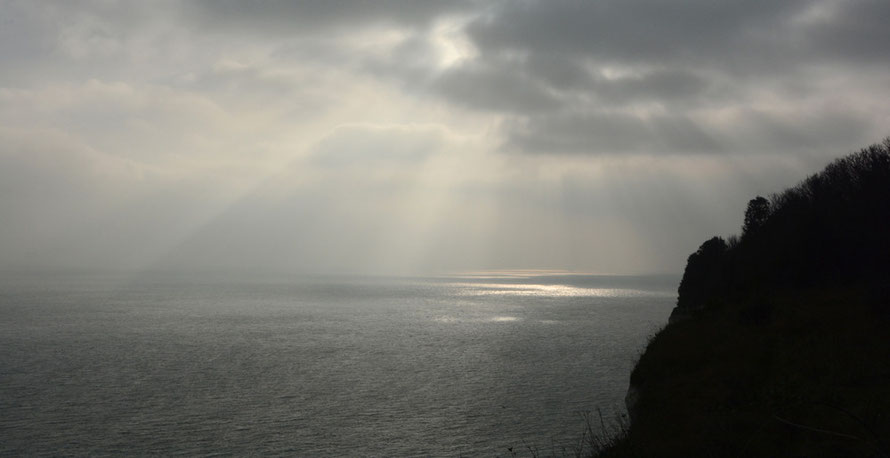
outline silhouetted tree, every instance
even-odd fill
[[[738,242],[731,237],[729,244],[716,237],[709,240],[690,256],[679,288],[678,307],[681,311],[695,311],[726,300],[753,300],[778,288],[855,283],[861,285],[884,285],[890,277],[890,154],[890,138],[881,143],[870,146],[856,153],[834,161],[822,171],[807,178],[797,185],[766,199],[759,196],[749,202],[745,213],[742,236]]]
[[[761,196],[757,196],[757,197],[749,201],[745,214],[744,223],[742,230],[742,237],[748,236],[762,227],[770,215],[770,202],[765,198]]]

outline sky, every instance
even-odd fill
[[[157,1],[73,0],[60,2],[0,0],[0,269],[178,270],[293,273],[432,274],[493,269],[554,269],[603,274],[681,273],[687,256],[709,236],[738,234],[747,201],[791,186],[836,158],[890,136],[890,3],[885,0],[674,0],[499,0]]]

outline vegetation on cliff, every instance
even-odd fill
[[[654,336],[632,373],[631,383],[635,392],[631,428],[599,456],[890,456],[890,258],[890,139],[838,160],[794,187],[768,198],[758,197],[749,201],[741,236],[725,240],[714,236],[689,257],[670,325]]]

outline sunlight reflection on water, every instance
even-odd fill
[[[495,316],[479,318],[460,318],[453,316],[440,316],[433,319],[433,321],[441,323],[454,323],[479,322],[502,323],[523,321],[523,318],[512,316]],[[538,322],[545,324],[553,324],[558,323],[558,321],[552,320],[538,320]]]
[[[567,297],[627,297],[658,296],[664,294],[654,291],[646,291],[634,289],[612,288],[586,288],[567,285],[545,284],[517,284],[495,283],[453,283],[452,286],[456,287],[462,296],[488,296],[492,295],[503,296]]]
[[[535,446],[575,443],[582,429],[577,413],[599,408],[620,413],[632,365],[649,334],[665,322],[675,300],[660,283],[648,279],[550,276],[537,279],[355,280],[249,283],[149,279],[111,288],[108,280],[71,279],[50,284],[43,277],[0,288],[0,369],[0,456],[114,455],[123,453],[168,455],[403,456],[503,456],[508,447],[524,443]]]
[[[488,321],[497,322],[510,322],[519,320],[519,318],[511,316],[495,316],[497,317],[493,317]]]

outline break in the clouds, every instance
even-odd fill
[[[167,268],[325,272],[419,273],[492,268],[554,268],[606,272],[676,271],[704,237],[736,232],[745,203],[754,195],[775,192],[817,170],[828,160],[886,136],[890,125],[890,4],[879,0],[705,1],[471,1],[113,1],[40,2],[0,0],[0,260],[3,268]]]

